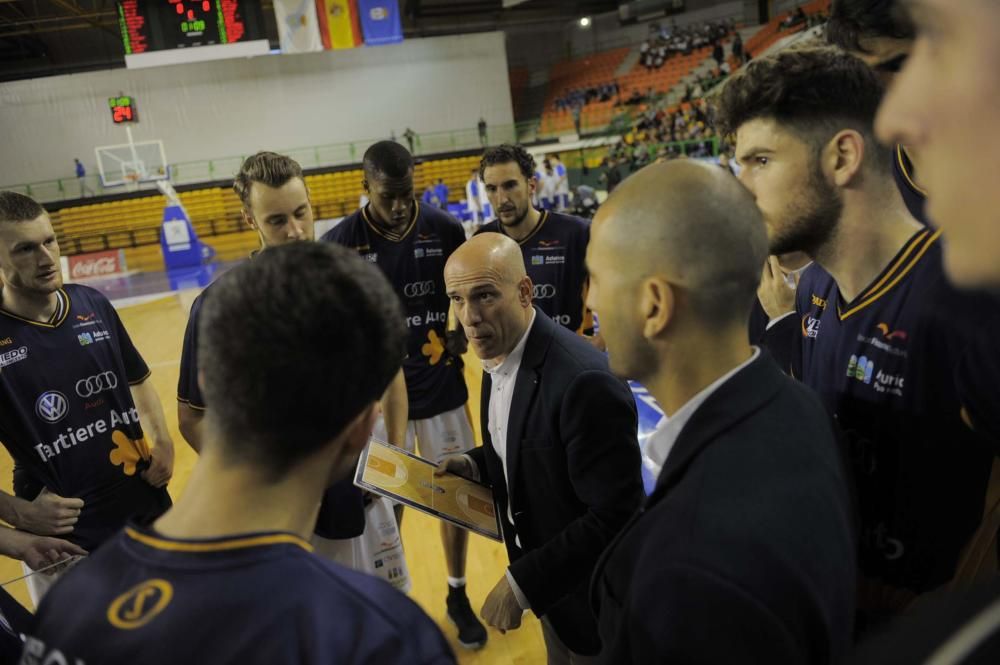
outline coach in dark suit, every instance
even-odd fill
[[[481,615],[491,625],[503,631],[519,627],[523,610],[531,610],[541,618],[550,663],[583,663],[601,648],[585,594],[594,564],[605,547],[638,506],[642,498],[635,403],[626,385],[609,372],[605,356],[583,339],[556,324],[531,304],[532,288],[518,244],[499,233],[478,234],[453,253],[445,268],[445,282],[456,314],[484,368],[482,415],[483,447],[444,462],[442,468],[478,476],[494,488],[511,565],[487,598]]]
[[[624,182],[597,214],[587,255],[591,279],[589,306],[599,314],[613,372],[641,380],[669,417],[652,435],[643,453],[645,465],[659,473],[653,494],[606,551],[596,567],[591,596],[600,627],[603,663],[711,663],[822,664],[839,662],[849,649],[853,613],[855,552],[847,487],[828,418],[815,394],[782,373],[768,355],[747,343],[746,324],[767,254],[766,230],[751,196],[731,175],[701,163],[675,162],[645,168]]]

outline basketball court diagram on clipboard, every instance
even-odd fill
[[[355,476],[355,485],[379,495],[384,496],[501,543],[503,539],[492,489],[481,483],[450,473],[440,476],[434,476],[437,464],[372,437],[361,456]]]

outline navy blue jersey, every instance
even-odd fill
[[[444,266],[453,251],[466,240],[460,223],[443,211],[415,202],[412,221],[399,238],[391,238],[373,222],[366,208],[362,208],[346,218],[322,237],[323,241],[338,243],[356,251],[364,258],[378,265],[392,284],[403,305],[408,331],[407,358],[402,362],[408,395],[410,420],[426,419],[460,407],[466,403],[468,395],[462,371],[461,359],[450,357],[445,347],[448,313],[450,305],[444,282]]]
[[[910,214],[921,223],[927,225],[928,221],[925,214],[926,198],[926,192],[916,184],[913,178],[913,166],[902,146],[898,145],[894,148],[893,161],[893,174],[897,187]]]
[[[0,310],[0,438],[19,468],[40,485],[61,496],[83,499],[84,507],[73,532],[65,537],[89,551],[120,529],[132,517],[157,515],[171,505],[166,489],[152,487],[140,478],[140,472],[149,465],[150,452],[129,387],[147,379],[150,370],[137,352],[111,303],[97,291],[81,285],[69,285],[57,292],[58,308],[49,323],[32,322]]]
[[[355,486],[351,478],[346,478],[330,487],[324,495],[315,528],[316,534],[329,539],[347,539],[362,535],[365,527],[364,501],[361,489]],[[178,400],[197,411],[205,411],[206,405],[198,384],[198,376],[199,368],[197,350],[198,342],[198,329],[202,307],[211,287],[209,284],[195,299],[192,304],[183,342],[178,385]]]
[[[0,587],[0,663],[16,663],[22,652],[21,634],[30,634],[34,626],[35,617],[4,590]]]
[[[193,301],[183,339],[177,393],[177,400],[196,410],[205,410],[205,403],[198,384],[198,375],[199,367],[197,359],[198,333],[198,324],[205,295],[210,287],[210,284]]]
[[[963,392],[976,385],[997,386],[1000,376],[976,377],[972,385],[960,371],[970,352],[984,352],[976,343],[982,324],[992,317],[988,302],[952,289],[943,275],[939,233],[925,228],[912,237],[874,282],[850,303],[843,302],[834,279],[823,270],[806,270],[796,292],[801,340],[801,363],[792,371],[817,392],[835,417],[844,435],[853,468],[861,528],[859,561],[863,575],[894,587],[923,593],[952,579],[960,551],[980,523],[993,456],[989,448],[963,421]]]
[[[413,602],[376,577],[358,573],[313,555],[309,544],[290,533],[261,533],[214,539],[184,540],[168,539],[137,527],[128,527],[93,555],[78,565],[47,593],[40,604],[33,636],[27,640],[22,663],[59,663],[173,665],[180,663],[240,664],[388,664],[425,665],[456,662],[439,629]]]
[[[761,344],[765,337],[765,334],[770,318],[758,298],[754,302],[751,312],[748,325],[748,335],[750,343],[754,345]]]
[[[590,231],[590,223],[582,218],[543,210],[538,225],[530,235],[519,242],[524,257],[527,273],[534,284],[533,303],[556,322],[575,332],[592,332],[593,326],[592,317],[585,310],[586,289],[588,282],[585,260]],[[506,233],[497,219],[480,227],[476,234],[487,232]]]

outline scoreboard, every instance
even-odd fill
[[[258,40],[265,38],[260,2],[256,0],[119,0],[117,7],[120,27],[125,55],[133,55],[156,51]]]
[[[114,124],[120,124],[130,122],[138,122],[135,100],[130,96],[121,95],[109,98],[109,104]]]

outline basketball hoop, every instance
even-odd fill
[[[137,191],[139,187],[139,183],[141,175],[139,172],[127,172],[123,174],[126,191]]]

